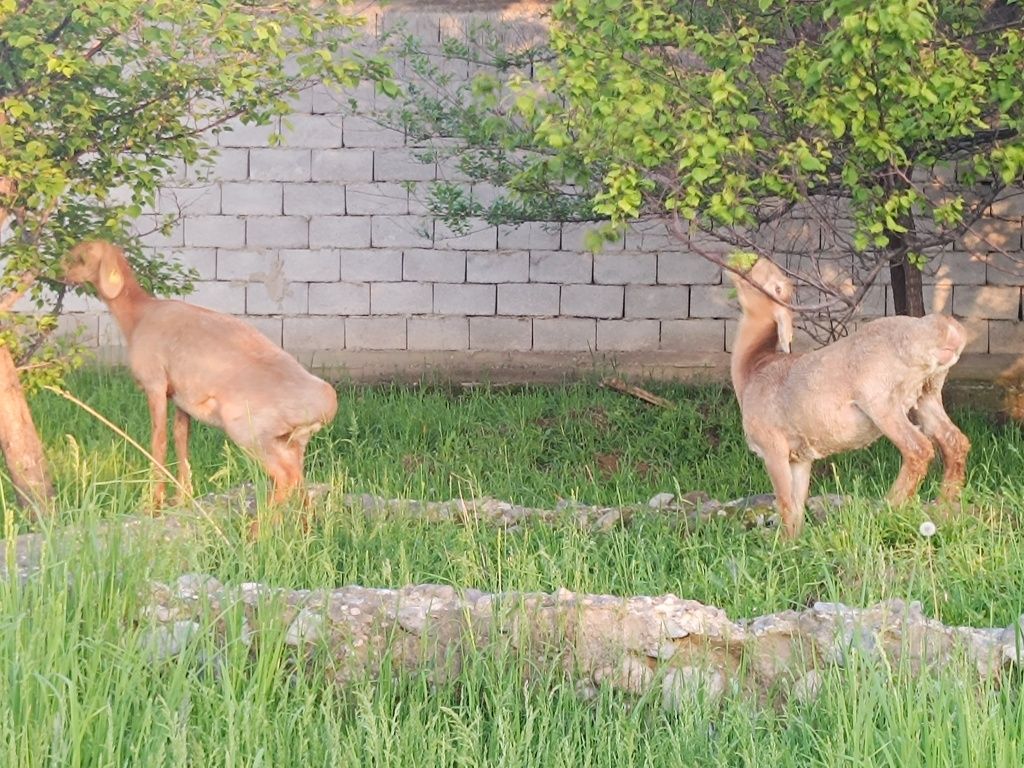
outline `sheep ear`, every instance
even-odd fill
[[[777,304],[774,310],[774,318],[776,322],[779,348],[783,353],[790,353],[793,336],[793,323],[791,311],[785,307]]]
[[[112,248],[107,248],[101,257],[97,288],[100,294],[104,299],[109,300],[116,298],[124,288],[124,276],[122,272],[121,263],[116,250]]]

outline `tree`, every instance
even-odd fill
[[[442,183],[430,193],[434,211],[452,221],[477,215],[495,223],[562,217],[606,219],[612,237],[630,220],[650,214],[667,217],[675,233],[708,258],[723,263],[723,249],[750,250],[778,261],[820,297],[810,308],[840,313],[826,327],[834,335],[882,272],[889,269],[897,313],[924,314],[921,267],[973,227],[994,202],[1014,193],[1024,171],[1024,28],[1019,0],[883,0],[749,0],[697,3],[674,0],[563,0],[554,6],[549,46],[510,55],[494,47],[450,43],[444,54],[493,64],[495,69],[460,91],[408,42],[398,49],[429,86],[413,83],[397,116],[422,137],[435,133],[460,136],[461,169],[475,182],[494,182],[510,192],[491,204],[474,200],[463,185]]]
[[[87,237],[103,237],[129,244],[133,262],[148,287],[164,293],[188,289],[189,275],[180,267],[144,253],[132,231],[136,218],[152,202],[159,186],[180,162],[201,167],[215,155],[207,138],[228,127],[233,118],[262,125],[290,110],[289,97],[317,81],[349,86],[365,75],[383,76],[379,62],[353,54],[338,56],[353,35],[359,19],[343,11],[348,0],[312,4],[306,0],[0,0],[0,224],[8,216],[9,228],[0,249],[0,445],[17,492],[24,502],[44,503],[52,493],[41,448],[22,389],[55,380],[76,359],[70,346],[53,341],[52,332],[62,305],[61,258],[73,244]],[[19,300],[35,303],[38,313],[12,312]]]

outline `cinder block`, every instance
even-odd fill
[[[604,224],[585,222],[566,222],[561,225],[561,240],[560,249],[572,252],[589,252],[588,240],[590,233],[604,229]],[[602,245],[599,251],[603,252],[623,250],[625,246],[625,235],[621,232],[614,241],[602,240]]]
[[[274,182],[250,182],[243,182],[223,183],[222,188],[222,209],[225,214],[270,215],[280,215],[282,211],[282,184]]]
[[[373,178],[378,181],[419,181],[434,180],[436,176],[436,163],[420,161],[414,150],[404,149],[378,149],[374,151],[373,164]]]
[[[312,157],[312,178],[317,181],[369,182],[373,181],[374,157],[373,149],[362,149],[344,148],[346,149],[313,150]]]
[[[94,313],[64,313],[58,317],[57,322],[56,335],[62,338],[75,339],[82,345],[88,347],[97,347],[99,335],[99,315]]]
[[[666,251],[658,254],[658,265],[657,282],[661,284],[676,285],[721,284],[722,280],[721,268],[712,262],[694,253],[682,251]]]
[[[408,210],[408,190],[399,184],[375,183],[373,184],[348,184],[347,189],[347,203],[346,212],[350,215],[406,214]]]
[[[555,316],[559,314],[560,300],[560,286],[556,284],[538,283],[529,284],[497,284],[497,313],[504,315]]]
[[[469,330],[468,317],[409,317],[407,324],[407,348],[411,350],[464,350],[469,348]]]
[[[299,182],[308,181],[312,178],[311,161],[311,150],[303,148],[254,148],[250,150],[250,165],[249,178],[258,181],[278,181]]]
[[[532,322],[528,319],[501,317],[469,317],[470,349],[496,351],[525,351],[532,349]]]
[[[402,216],[374,215],[371,221],[371,242],[374,247],[389,248],[417,248],[428,247],[432,245],[433,222],[431,218],[414,216]]]
[[[345,348],[345,317],[284,317],[283,322],[283,334],[284,348],[290,352],[316,350],[339,350]]]
[[[349,318],[346,323],[346,349],[406,349],[406,317],[375,317],[373,318]]]
[[[107,314],[103,314],[98,316],[98,329],[97,346],[103,348],[121,348],[126,346],[123,334],[111,315]]]
[[[602,351],[637,351],[654,350],[658,348],[660,336],[660,325],[658,320],[597,320],[597,350]]]
[[[805,253],[817,251],[822,247],[822,236],[821,229],[817,221],[790,216],[777,222],[765,235],[767,246],[772,252],[783,253]]]
[[[593,255],[589,253],[580,253],[556,251],[535,251],[530,254],[530,282],[573,283],[579,284],[591,282],[593,273]]]
[[[976,318],[963,318],[959,321],[964,326],[967,336],[967,344],[964,351],[968,353],[989,353],[991,341],[990,335],[992,327],[1004,323],[1014,323],[1018,321],[1001,321]],[[997,352],[994,348],[991,352]],[[1016,352],[1020,352],[1019,347]]]
[[[986,282],[991,285],[997,285],[1020,286],[1024,285],[1024,254],[1018,254],[1011,256],[1000,254],[991,254],[985,257],[986,275]],[[968,258],[968,254],[954,254],[959,257]]]
[[[308,310],[310,315],[365,315],[370,313],[370,288],[367,283],[357,282],[339,282],[337,283],[312,283],[309,287],[309,305]]]
[[[275,344],[281,347],[281,317],[274,317],[265,316],[261,317],[246,317],[246,323],[254,328]]]
[[[369,217],[342,216],[314,216],[309,219],[309,244],[311,248],[335,247],[340,248],[369,248],[371,241],[371,221]]]
[[[625,231],[625,246],[626,250],[649,251],[677,250],[684,247],[688,240],[677,237],[669,228],[664,220],[651,218],[638,221],[628,226]]]
[[[139,236],[141,244],[146,247],[161,249],[176,247],[181,247],[185,245],[185,236],[183,220],[179,219],[172,224],[165,234],[161,229],[164,223],[165,217],[161,216],[144,214],[136,219],[133,224],[133,229]],[[189,243],[189,245],[202,245],[198,243]]]
[[[374,105],[374,88],[373,83],[364,82],[354,88],[336,89],[320,84],[315,85],[312,89],[312,106],[311,111],[315,114],[339,114],[351,112],[353,108],[353,101],[356,110],[372,112]]]
[[[191,187],[164,187],[159,189],[157,211],[162,214],[196,215],[221,213],[221,188],[216,184],[203,184]]]
[[[952,309],[953,284],[947,281],[937,284],[923,286],[925,306],[927,312],[932,312],[949,314]],[[893,308],[890,300],[887,311],[892,312]]]
[[[340,258],[341,279],[346,280],[388,282],[398,282],[402,280],[403,260],[401,251],[378,249],[367,250],[339,250]]]
[[[469,284],[435,283],[433,297],[433,308],[435,313],[446,315],[495,315],[496,301],[496,286],[483,284]]]
[[[212,247],[239,248],[245,245],[245,237],[246,223],[244,219],[233,216],[208,216],[204,215],[187,217],[184,221],[184,244],[193,247]]]
[[[625,317],[630,318],[641,318],[664,319],[686,318],[689,313],[690,289],[685,286],[625,286]]]
[[[872,285],[865,292],[862,298],[858,311],[862,318],[876,318],[885,316],[892,308],[891,298],[888,294],[887,286],[881,285]]]
[[[561,229],[557,223],[534,222],[527,222],[517,226],[507,225],[498,226],[498,247],[511,249],[518,248],[533,250],[556,250],[560,248],[561,242]]]
[[[958,285],[982,285],[986,283],[988,270],[987,259],[972,256],[965,253],[950,252],[944,255],[941,259],[929,264],[926,268],[922,277],[924,284],[937,284],[950,283]],[[1018,277],[1018,284],[1024,284],[1024,277]],[[1015,284],[1009,282],[1003,283],[997,280],[995,284]]]
[[[185,178],[204,182],[245,180],[249,175],[249,148],[220,148],[214,156],[207,161],[188,166]]]
[[[693,286],[690,292],[690,307],[689,316],[700,318],[732,318],[739,317],[739,308],[731,287],[723,285]]]
[[[245,313],[246,298],[244,285],[237,282],[196,282],[194,291],[186,298],[189,303],[226,313],[241,315]]]
[[[603,285],[591,285],[563,285],[561,291],[560,315],[571,316],[605,318],[619,318],[623,316],[623,286]]]
[[[963,235],[961,239],[962,248],[956,249],[976,253],[1013,252],[1020,251],[1022,246],[1022,223],[1020,218],[1010,219],[1004,219],[991,217],[984,217],[973,224],[970,230]]]
[[[661,325],[661,348],[665,350],[708,353],[723,352],[725,348],[725,321],[720,319],[688,319],[684,320],[662,320]]]
[[[991,207],[991,213],[993,217],[1009,220],[1018,220],[1024,217],[1024,188],[1018,187],[1011,187],[1000,193],[998,197],[993,203]]]
[[[255,250],[221,249],[217,253],[217,278],[222,281],[233,280],[249,281],[263,279],[274,273],[279,254],[274,250]]]
[[[537,318],[533,324],[533,349],[539,351],[583,351],[596,349],[596,320],[577,318]]]
[[[305,315],[308,311],[308,283],[296,282],[284,282],[278,274],[256,282],[249,283],[246,287],[246,312],[250,315]]]
[[[211,280],[216,278],[216,269],[217,251],[213,248],[181,248],[168,251],[163,251],[162,254],[179,263],[184,267],[195,271],[199,280]]]
[[[486,251],[472,251],[466,254],[466,278],[467,282],[498,283],[526,283],[529,278],[529,253],[525,251],[500,252]]]
[[[282,271],[285,278],[290,281],[321,282],[333,282],[338,280],[340,275],[338,250],[333,249],[288,249],[280,251],[280,260],[282,264]]]
[[[312,114],[303,115],[293,114],[283,120],[281,133],[285,144],[290,147],[317,148],[334,148],[342,146],[342,120],[336,116]]]
[[[217,135],[217,145],[224,147],[264,147],[269,145],[270,137],[279,129],[279,122],[278,118],[273,118],[270,122],[264,125],[244,124],[238,119],[230,120]]]
[[[346,116],[343,121],[344,147],[396,147],[405,145],[404,132],[383,126],[369,118],[358,116]]]
[[[450,182],[467,183],[471,182],[471,177],[465,171],[464,157],[459,153],[453,154],[445,154],[438,155],[437,162],[437,178]]]
[[[955,286],[953,294],[953,314],[959,317],[967,317],[1006,320],[1018,320],[1021,309],[1021,288],[1006,286]]]
[[[436,222],[434,242],[436,248],[476,250],[495,249],[497,241],[497,228],[481,220],[469,220],[469,229],[466,234],[460,235],[454,232],[441,221]]]
[[[988,328],[988,351],[994,354],[1010,354],[1019,355],[1024,354],[1024,322],[1016,320],[992,320],[987,322]]]
[[[85,313],[100,314],[109,311],[104,303],[93,296],[78,292],[69,287],[64,299],[64,311],[68,313]],[[30,296],[25,295],[13,306],[12,311],[18,313],[32,313],[39,310],[31,300]],[[45,292],[47,306],[52,306],[57,296],[49,291]]]
[[[661,250],[676,250],[689,248],[695,253],[704,252],[721,255],[729,253],[735,250],[735,246],[724,240],[715,232],[708,232],[697,229],[692,229],[689,234],[689,246],[683,241],[676,240],[675,246],[668,247]]]
[[[397,283],[372,283],[371,288],[371,299],[370,306],[372,315],[392,315],[431,314],[433,305],[433,286],[429,283],[420,283],[401,282]]]
[[[296,216],[254,216],[246,219],[245,243],[252,248],[290,248],[309,247],[309,222],[307,218]]]
[[[657,255],[653,253],[612,252],[594,254],[594,282],[599,284],[634,285],[655,284],[657,277]]]
[[[293,114],[308,114],[312,112],[312,104],[313,98],[311,86],[302,88],[296,92],[286,97],[288,103]]]
[[[315,183],[284,184],[284,212],[288,215],[337,215],[344,214],[345,210],[346,193],[344,185],[332,183]]]
[[[459,251],[440,251],[428,249],[408,249],[404,253],[403,279],[409,281],[444,282],[449,283],[464,282],[466,273],[466,253]]]

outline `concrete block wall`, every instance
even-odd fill
[[[440,360],[481,358],[481,367],[502,356],[578,364],[581,355],[620,357],[633,354],[672,365],[723,364],[738,312],[718,269],[671,235],[661,221],[640,222],[619,241],[594,254],[584,248],[587,224],[496,226],[474,221],[466,234],[454,233],[424,214],[427,184],[451,171],[419,160],[404,135],[349,111],[349,98],[369,108],[379,97],[366,85],[352,93],[336,94],[321,87],[295,97],[296,113],[267,127],[236,125],[216,137],[220,154],[211,168],[187,168],[158,195],[158,213],[180,212],[181,218],[168,235],[149,233],[146,245],[197,270],[200,282],[188,301],[246,317],[269,337],[311,364],[347,364],[364,352],[386,351],[397,368],[417,365],[425,353],[445,353]],[[971,351],[986,352],[1024,351],[1024,326],[1021,322],[1022,272],[992,252],[993,244],[1024,257],[1021,229],[1024,207],[1020,196],[1001,202],[986,225],[989,239],[966,241],[928,276],[928,299],[937,308],[965,317],[972,334]],[[483,14],[394,11],[389,15],[370,9],[368,29],[380,30],[401,17],[432,42],[447,34],[462,34]],[[75,298],[63,327],[85,327],[87,337],[100,347],[118,347],[121,336],[97,302]],[[873,316],[893,311],[891,297],[883,283],[869,295],[865,311]],[[510,34],[526,36],[544,33],[537,17],[503,21]],[[799,236],[822,242],[820,233],[800,231]],[[271,145],[270,136],[280,130],[283,144]],[[152,217],[144,217],[140,230],[152,225]]]

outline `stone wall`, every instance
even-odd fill
[[[597,255],[584,249],[584,225],[493,227],[481,223],[459,237],[424,214],[425,185],[437,178],[454,178],[451,168],[418,162],[404,135],[350,112],[349,98],[365,109],[374,106],[373,88],[338,95],[320,87],[297,96],[294,113],[281,126],[240,126],[219,135],[220,157],[210,170],[186,168],[159,194],[157,213],[182,212],[170,235],[146,234],[145,244],[196,269],[200,279],[189,301],[246,317],[269,337],[314,367],[342,367],[355,377],[419,372],[427,365],[462,376],[528,378],[540,372],[557,376],[597,363],[660,376],[724,371],[736,310],[718,269],[669,235],[661,222],[643,222]],[[990,243],[976,238],[927,275],[932,306],[965,317],[972,334],[969,352],[1009,354],[1024,348],[1020,273],[988,262]],[[372,35],[401,19],[428,42],[463,35],[478,21],[498,19],[512,37],[543,35],[542,5],[500,2],[489,11],[366,9],[367,29]],[[98,302],[75,297],[64,325],[85,328],[89,343],[116,357],[123,339]],[[1021,240],[1024,199],[1007,199],[991,227],[994,244],[1024,257]],[[891,297],[882,285],[868,301],[869,314],[892,312]],[[271,147],[268,136],[280,127],[285,142]],[[139,222],[142,232],[153,227],[154,214]],[[808,233],[810,248],[823,234]]]

